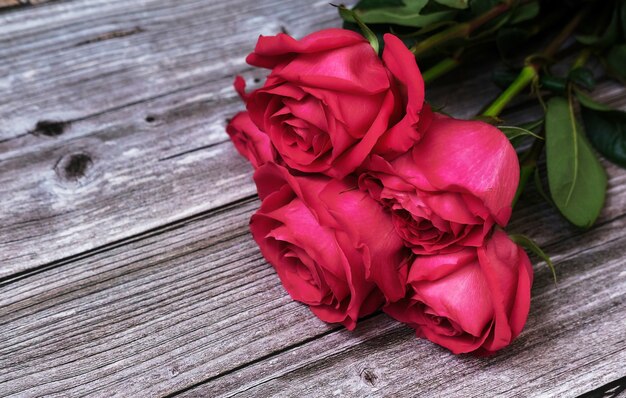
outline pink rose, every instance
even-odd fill
[[[259,130],[250,119],[248,112],[240,112],[234,116],[227,126],[226,130],[238,152],[244,157],[249,160],[252,165],[256,169],[265,163],[274,160],[273,150],[268,136]]]
[[[415,254],[430,254],[458,250],[460,246],[479,247],[495,222],[504,227],[511,215],[511,204],[519,181],[519,167],[517,155],[505,135],[496,128],[483,122],[459,120],[437,115],[420,141],[412,150],[390,162],[375,154],[364,164],[358,185],[390,210],[395,228]]]
[[[406,259],[401,239],[396,235],[388,214],[368,195],[358,190],[354,179],[334,180],[324,176],[293,176],[285,168],[269,162],[258,169],[254,177],[262,203],[261,207],[252,217],[250,226],[252,234],[265,258],[276,270],[285,288],[293,299],[308,305],[316,316],[327,322],[341,323],[351,330],[356,326],[357,319],[374,311],[383,303],[383,296],[373,283],[365,280],[369,270],[375,267],[378,272],[387,272],[395,283],[406,278]]]
[[[492,354],[508,345],[521,331],[526,321],[530,304],[530,293],[533,277],[531,264],[524,250],[514,244],[502,230],[497,229],[481,248],[466,248],[453,253],[417,257],[411,266],[408,276],[406,298],[385,307],[385,312],[415,329],[418,337],[426,338],[450,350],[455,354],[473,352],[480,355]]]
[[[268,134],[278,154],[290,168],[304,172],[317,172],[340,178],[354,171],[372,151],[385,156],[396,156],[410,148],[420,137],[430,118],[429,107],[424,108],[424,92],[423,81],[413,55],[398,38],[392,35],[385,35],[385,49],[381,60],[367,41],[358,33],[340,29],[327,29],[309,35],[298,41],[285,34],[259,38],[255,50],[246,58],[249,64],[273,70],[263,87],[246,96],[240,79],[235,86],[246,102],[252,120],[260,130]]]

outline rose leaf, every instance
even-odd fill
[[[574,114],[572,98],[568,100],[562,97],[553,97],[547,102],[546,121],[546,157],[549,189],[555,204],[566,219],[578,227],[587,228],[593,224],[599,215],[604,203],[607,184],[607,177],[603,168],[582,132]]]

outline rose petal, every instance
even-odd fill
[[[226,130],[237,150],[241,155],[249,160],[255,169],[266,163],[274,160],[274,156],[273,149],[271,145],[269,137],[256,126],[250,118],[248,112],[240,112],[234,116],[227,126]]]
[[[468,192],[480,199],[489,210],[499,224],[504,225],[508,220],[502,210],[510,207],[519,181],[519,165],[515,151],[503,133],[491,125],[478,121],[466,121],[443,117],[437,117],[432,123],[428,131],[413,150],[412,157],[415,164],[415,169],[420,176],[416,176],[418,181],[422,178],[428,181],[430,185],[441,191]]]

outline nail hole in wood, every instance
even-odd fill
[[[61,135],[65,130],[69,123],[61,121],[41,120],[36,124],[35,129],[31,132],[36,135],[41,135],[51,137],[55,137]]]
[[[145,120],[147,123],[151,123],[155,121],[157,119],[153,116],[151,115],[147,115],[149,116],[146,116]]]

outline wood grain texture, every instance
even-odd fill
[[[252,49],[258,33],[276,33],[284,28],[297,35],[337,22],[336,10],[324,3],[266,1],[253,6],[241,0],[237,2],[190,1],[182,2],[92,2],[52,3],[41,9],[22,10],[0,17],[0,57],[7,60],[0,69],[0,105],[0,175],[0,279],[131,236],[169,222],[237,200],[253,193],[249,167],[236,155],[224,131],[226,120],[243,107],[232,88],[233,75],[242,72],[254,87],[266,73],[260,70],[252,71],[244,63],[245,55]],[[229,13],[229,7],[241,9],[242,13]],[[294,23],[306,15],[306,24]]]
[[[18,137],[34,130],[39,120],[72,121],[193,86],[204,85],[206,92],[215,92],[226,86],[210,84],[220,78],[232,79],[233,75],[246,69],[245,56],[253,47],[259,34],[275,34],[283,30],[299,36],[337,21],[336,11],[325,2],[267,0],[258,2],[189,0],[170,2],[151,0],[113,2],[106,0],[79,0],[70,2],[51,3],[43,7],[21,9],[0,16],[0,94],[0,120],[5,121],[0,127],[0,140]]]
[[[188,1],[172,3],[150,1],[122,3],[74,1],[48,4],[44,7],[21,10],[1,17],[0,52],[7,73],[0,73],[0,118],[0,230],[0,279],[81,253],[252,194],[249,169],[235,154],[224,131],[226,120],[242,107],[231,86],[234,74],[242,73],[252,87],[259,85],[266,72],[248,68],[242,61],[259,33],[275,33],[284,28],[298,37],[321,27],[338,25],[336,11],[325,3],[263,1],[251,7],[241,0],[241,13],[229,13],[223,2]],[[490,72],[484,72],[472,79],[461,79],[475,74],[475,69],[464,69],[450,85],[441,84],[428,95],[435,104],[460,117],[471,116],[483,105],[474,98],[490,99],[499,91],[490,81]],[[624,97],[616,96],[616,85],[607,84],[599,91],[605,99],[625,103]],[[14,171],[20,169],[20,178],[15,178]],[[74,112],[66,115],[60,108]]]
[[[534,232],[556,262],[560,283],[555,290],[545,265],[537,265],[531,316],[526,330],[513,346],[491,361],[456,357],[428,343],[413,339],[411,332],[381,315],[375,316],[353,333],[319,321],[303,306],[290,301],[270,267],[264,262],[247,230],[247,219],[258,205],[257,199],[246,200],[160,228],[98,252],[0,287],[0,325],[4,335],[0,345],[0,390],[24,396],[93,394],[99,396],[162,395],[197,386],[186,393],[201,396],[231,395],[240,391],[246,396],[313,394],[330,395],[339,388],[346,395],[418,391],[457,395],[461,386],[477,393],[487,391],[480,385],[490,379],[489,391],[519,393],[522,380],[532,380],[534,388],[555,388],[556,383],[543,383],[541,375],[565,372],[557,385],[575,392],[621,376],[624,351],[624,294],[626,290],[623,266],[626,195],[616,195],[620,201],[607,209],[599,227],[585,234],[569,229],[557,215],[543,220],[554,227]],[[445,382],[471,371],[460,385]],[[527,203],[537,199],[531,190]],[[521,377],[527,371],[532,378]]]
[[[353,333],[318,320],[303,306],[290,301],[271,267],[264,262],[248,231],[248,218],[258,206],[250,168],[235,152],[224,133],[225,120],[243,108],[231,87],[233,75],[241,73],[252,88],[260,84],[265,72],[248,68],[242,61],[260,33],[269,34],[285,29],[297,37],[322,27],[339,25],[335,10],[324,1],[234,0],[230,2],[206,0],[110,2],[103,0],[73,0],[15,9],[0,16],[0,189],[0,396],[157,396],[177,394],[192,396],[494,396],[574,396],[624,376],[625,345],[626,171],[604,162],[610,177],[607,203],[596,228],[586,232],[571,227],[530,188],[518,206],[508,231],[533,236],[556,261],[560,285],[554,289],[546,266],[535,259],[536,280],[528,326],[519,339],[499,356],[485,360],[454,356],[427,342],[414,339],[412,332],[379,313],[370,317]],[[457,117],[471,117],[499,91],[490,82],[490,72],[465,67],[428,90],[430,101]],[[625,89],[607,81],[594,93],[597,98],[626,110]],[[504,116],[511,122],[525,120],[538,113],[523,98]]]

